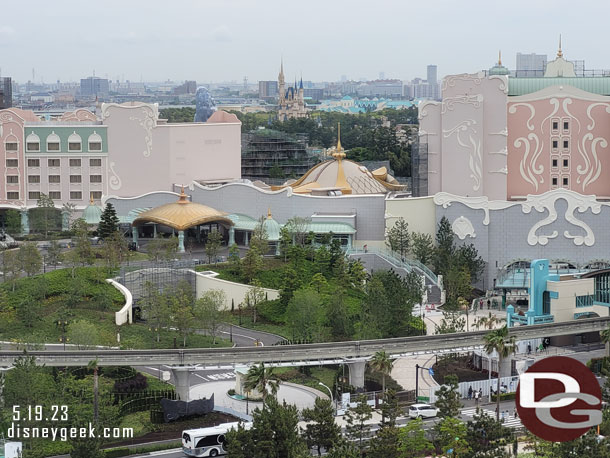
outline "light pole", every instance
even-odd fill
[[[334,404],[334,400],[333,395],[331,390],[328,386],[321,382],[319,382],[319,385],[325,387],[328,391],[330,395],[331,404]],[[335,414],[336,412],[336,404],[335,406]]]

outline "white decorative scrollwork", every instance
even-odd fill
[[[484,74],[481,72],[474,74],[465,74],[453,75],[445,77],[442,81],[441,87],[443,91],[450,87],[454,87],[457,81],[471,81],[476,85],[480,85],[483,78],[484,78]]]
[[[480,108],[483,101],[483,94],[478,94],[473,96],[464,95],[466,96],[447,97],[443,98],[442,105],[441,114],[444,114],[448,111],[453,111],[455,107],[455,104],[469,104],[476,108]]]
[[[152,109],[147,107],[141,111],[143,112],[144,118],[133,116],[128,119],[137,121],[140,126],[145,130],[146,134],[145,138],[146,148],[143,152],[143,157],[149,157],[152,151],[152,130],[155,125],[155,115]]]
[[[458,196],[444,192],[435,193],[433,200],[435,204],[447,209],[454,202],[460,203],[472,209],[479,209],[484,211],[483,225],[489,225],[490,221],[490,210],[499,210],[519,205],[519,202],[503,201],[490,201],[486,196],[470,197]]]
[[[497,173],[507,175],[508,173],[507,167],[505,166],[500,169],[496,170],[492,170],[488,172],[490,173]]]
[[[527,122],[526,123],[527,128],[531,131],[534,130],[534,126],[531,123],[531,122],[535,115],[535,109],[533,105],[528,103],[522,102],[518,103],[514,103],[510,105],[509,109],[509,113],[511,114],[515,114],[517,110],[517,107],[522,106],[529,108],[530,112],[530,116]]]
[[[496,155],[502,155],[507,156],[508,152],[507,153],[507,148],[505,145],[505,147],[498,151],[492,151],[487,154]]]
[[[490,135],[499,135],[507,137],[508,135],[508,131],[506,127],[504,129],[498,132],[492,132],[488,134]]]
[[[517,149],[524,145],[524,151],[519,166],[520,173],[523,179],[534,186],[534,188],[537,192],[539,184],[544,183],[544,179],[541,175],[545,169],[542,165],[536,167],[536,162],[542,151],[543,145],[536,133],[530,132],[527,137],[519,137],[514,141],[514,145]],[[532,146],[531,142],[534,142],[535,146],[530,158],[531,146]]]
[[[456,135],[457,143],[462,147],[467,149],[469,153],[469,166],[471,173],[470,178],[473,178],[473,190],[477,192],[480,188],[482,183],[482,165],[481,142],[476,130],[473,126],[477,124],[475,120],[471,119],[468,119],[461,122],[452,128],[447,130],[443,130],[443,134],[444,138],[447,138],[454,134]],[[461,134],[468,133],[468,140],[463,139]]]
[[[119,190],[122,186],[122,182],[120,178],[116,172],[114,168],[115,164],[115,162],[110,162],[109,166],[109,170],[111,174],[109,178],[109,185],[111,189],[115,190]]]
[[[455,220],[452,225],[452,229],[455,234],[462,240],[463,240],[468,236],[472,238],[476,238],[476,234],[473,226],[470,220],[463,216],[461,216]]]

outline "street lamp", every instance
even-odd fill
[[[325,387],[328,391],[330,395],[331,404],[334,404],[334,400],[333,395],[331,390],[328,386],[321,382],[319,382],[319,385]],[[336,411],[336,404],[335,406],[335,413]]]

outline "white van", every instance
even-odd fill
[[[409,407],[409,418],[418,418],[420,417],[425,418],[429,418],[437,416],[439,409],[435,407],[428,404],[414,404]]]

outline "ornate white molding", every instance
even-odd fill
[[[435,101],[423,101],[418,104],[418,120],[422,120],[425,116],[428,116],[428,109],[431,107],[439,107],[441,106],[441,102]]]
[[[507,156],[507,148],[505,145],[505,147],[498,151],[491,151],[487,154],[496,155],[502,155]]]
[[[483,101],[483,94],[477,94],[473,96],[464,95],[464,96],[447,97],[443,98],[441,112],[441,114],[444,114],[448,111],[453,111],[456,104],[472,105],[476,109],[480,108]]]
[[[503,75],[490,75],[492,76],[488,76],[489,80],[495,79],[499,79],[500,80],[500,84],[498,85],[498,89],[505,94],[508,94],[509,90],[508,85],[508,77]]]
[[[443,129],[443,137],[448,138],[455,134],[458,145],[466,149],[469,155],[469,166],[471,173],[470,177],[474,180],[472,186],[473,191],[478,191],[482,184],[482,165],[481,142],[476,130],[473,126],[478,125],[474,119],[466,119],[447,131]],[[463,139],[461,134],[468,133],[468,140]]]
[[[479,73],[470,74],[466,73],[462,74],[446,76],[442,81],[441,86],[441,90],[443,91],[450,87],[454,87],[457,81],[471,81],[476,85],[480,85],[482,80],[485,76],[483,72],[477,72]]]
[[[111,174],[108,180],[110,188],[114,190],[119,190],[122,186],[122,182],[120,178],[116,172],[114,168],[115,164],[115,162],[110,162],[109,165],[109,171]]]
[[[452,225],[452,229],[455,234],[461,239],[459,240],[464,240],[468,236],[472,238],[476,238],[476,234],[472,223],[467,217],[461,216],[455,220]]]
[[[497,170],[492,170],[488,172],[490,173],[497,173],[507,175],[508,173],[507,167],[505,166]]]
[[[500,135],[506,137],[508,136],[508,131],[506,126],[504,129],[498,132],[490,132],[489,135]]]
[[[444,192],[435,193],[433,200],[435,204],[447,208],[454,202],[460,203],[472,209],[483,210],[484,214],[483,224],[488,225],[490,221],[489,214],[490,210],[499,210],[511,207],[512,206],[519,205],[519,202],[501,201],[490,201],[486,196],[470,197],[459,196]]]

